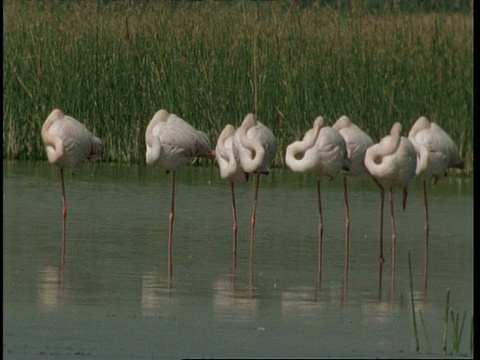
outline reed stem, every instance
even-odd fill
[[[471,318],[471,322],[470,345],[470,356],[474,357],[473,356],[474,342],[474,334],[473,336],[474,328],[474,317],[472,314]]]
[[[416,345],[416,352],[420,352],[418,333],[416,321],[415,307],[414,303],[413,284],[412,274],[410,250],[409,249],[408,254],[409,271],[410,285],[411,301],[413,320],[414,333]]]
[[[453,351],[456,352],[458,351],[458,334],[457,330],[458,322],[458,315],[456,319],[452,308],[451,307],[449,311],[452,323],[452,341]]]
[[[446,354],[447,350],[447,341],[448,321],[448,315],[449,303],[450,293],[450,289],[447,289],[446,301],[445,316],[444,330],[443,341],[443,353]]]
[[[431,342],[430,342],[426,328],[426,327],[422,312],[423,311],[419,310],[420,319],[421,321],[422,327],[426,342],[427,342],[427,351],[430,351],[432,347],[431,346]]]

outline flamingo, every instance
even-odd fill
[[[416,161],[416,154],[415,149],[410,141],[405,137],[401,136],[402,125],[396,121],[391,128],[390,134],[382,138],[380,142],[369,147],[366,152],[365,157],[365,165],[371,175],[380,181],[384,181],[389,186],[389,196],[391,208],[392,238],[392,292],[394,288],[395,255],[396,247],[396,233],[394,212],[393,199],[393,187],[399,187],[403,189],[402,209],[405,210],[408,193],[407,187],[409,183],[415,175]],[[384,197],[383,191],[381,200],[383,209]],[[381,224],[383,224],[383,210],[381,215]],[[380,247],[383,248],[383,243]]]
[[[205,157],[211,159],[215,158],[214,152],[210,148],[209,143],[209,139],[206,133],[197,130],[184,120],[174,114],[169,114],[166,110],[162,109],[157,111],[150,122],[147,127],[145,136],[146,144],[146,165],[156,165],[168,172],[172,171],[172,187],[171,210],[169,217],[168,261],[168,273],[170,280],[173,274],[172,247],[173,226],[175,213],[174,209],[175,199],[175,182],[176,170],[180,167],[187,164],[193,157]]]
[[[370,136],[353,123],[349,117],[345,116],[341,116],[332,127],[340,133],[344,139],[347,149],[347,156],[351,162],[349,170],[342,170],[344,190],[345,206],[345,222],[346,244],[345,267],[345,283],[347,282],[348,272],[350,222],[348,196],[347,177],[355,177],[368,172],[364,164],[365,155],[367,148],[374,144]],[[379,182],[372,176],[372,178],[382,191],[384,189]],[[383,264],[383,252],[381,249],[380,256],[380,263]],[[380,242],[382,243],[383,232],[381,228],[380,235]]]
[[[318,286],[320,286],[321,279],[323,236],[323,220],[321,200],[321,196],[320,177],[327,177],[332,181],[343,170],[348,170],[350,166],[350,161],[347,157],[347,149],[345,141],[338,131],[331,127],[325,126],[324,118],[320,116],[314,119],[313,128],[307,131],[301,141],[296,141],[290,144],[286,150],[286,164],[293,172],[311,172],[317,176],[317,191],[319,211],[319,256],[318,279]]]
[[[233,250],[233,265],[232,263],[233,274],[236,270],[237,256],[237,232],[238,228],[236,208],[235,197],[235,182],[247,182],[247,174],[242,169],[239,163],[235,159],[233,152],[233,139],[235,132],[235,128],[232,124],[227,124],[221,133],[218,139],[215,151],[216,159],[219,165],[221,179],[230,181],[232,198],[233,224],[233,235],[234,239]]]
[[[414,124],[410,130],[408,137],[415,149],[417,154],[417,164],[415,174],[423,178],[424,205],[425,219],[425,244],[424,283],[426,289],[426,283],[428,271],[428,251],[429,229],[429,217],[427,197],[427,180],[433,179],[435,185],[446,173],[447,168],[455,168],[464,169],[464,162],[461,157],[455,144],[448,134],[436,123],[428,120],[425,116],[421,116]]]
[[[244,119],[241,125],[234,134],[233,139],[233,152],[235,160],[240,165],[244,172],[248,174],[252,173],[256,174],[256,178],[255,193],[251,223],[250,254],[250,285],[253,286],[253,263],[254,235],[256,220],[256,208],[257,204],[260,179],[260,174],[269,174],[270,170],[268,166],[271,160],[275,157],[277,149],[277,141],[271,130],[262,123],[256,119],[255,114],[249,113]]]
[[[63,216],[62,239],[62,268],[64,268],[66,247],[66,229],[67,205],[65,191],[64,168],[70,168],[73,176],[79,167],[82,161],[88,159],[94,161],[103,156],[104,148],[102,140],[95,136],[81,123],[72,117],[64,114],[60,109],[54,109],[49,115],[43,124],[41,134],[44,145],[46,149],[48,160],[50,163],[60,167],[60,172],[62,187]]]

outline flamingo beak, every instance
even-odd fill
[[[215,160],[216,156],[216,154],[215,150],[211,150],[211,151],[201,155],[201,157],[204,157],[211,160]]]

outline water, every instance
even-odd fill
[[[368,177],[350,181],[351,238],[348,283],[344,279],[344,212],[342,184],[340,180],[322,182],[324,225],[323,265],[321,287],[317,288],[318,244],[318,216],[315,178],[278,170],[262,178],[258,201],[255,246],[254,287],[249,286],[249,254],[250,220],[254,193],[253,182],[236,186],[239,226],[239,252],[237,275],[232,282],[232,223],[230,186],[219,178],[218,169],[191,167],[181,169],[177,174],[176,209],[173,245],[173,278],[171,283],[167,275],[168,220],[171,203],[171,176],[158,169],[141,166],[102,164],[84,164],[74,177],[67,170],[66,185],[68,207],[66,267],[61,272],[61,188],[58,168],[45,163],[4,162],[4,358],[9,359],[62,359],[81,356],[94,359],[218,358],[379,357],[386,358],[445,357],[442,350],[447,289],[450,289],[450,305],[461,321],[465,310],[466,316],[459,356],[470,357],[471,317],[473,313],[473,180],[448,177],[429,189],[430,225],[430,263],[427,292],[423,291],[424,218],[421,182],[417,180],[410,185],[407,209],[402,213],[400,192],[396,192],[397,241],[395,287],[391,289],[390,216],[388,201],[385,207],[385,263],[380,281],[378,260],[379,218],[379,191]],[[416,316],[421,352],[416,354],[408,266],[408,250],[411,255]],[[448,325],[448,353],[452,351],[451,323]],[[420,309],[425,327],[420,322]]]

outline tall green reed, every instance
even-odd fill
[[[447,289],[446,296],[446,302],[444,322],[444,328],[442,346],[442,350],[444,355],[448,354],[448,330],[449,316],[450,316],[452,327],[451,331],[452,341],[452,350],[449,354],[452,355],[461,355],[466,356],[466,354],[461,352],[460,349],[467,311],[465,310],[460,324],[459,313],[455,314],[453,309],[450,306],[450,289]],[[415,352],[420,353],[420,345],[417,326],[415,304],[414,297],[410,250],[408,252],[409,280],[413,323],[413,325],[415,344]],[[431,344],[428,335],[424,319],[421,310],[418,310],[420,317],[428,351],[431,351]],[[470,342],[469,346],[470,352],[470,356],[473,356],[473,314],[471,317]]]
[[[55,106],[82,121],[107,143],[105,161],[140,163],[144,161],[144,131],[149,120],[158,109],[164,108],[181,116],[210,135],[213,143],[226,123],[238,125],[248,112],[255,112],[279,139],[280,150],[274,165],[283,166],[283,151],[288,143],[301,137],[317,115],[324,115],[329,124],[346,113],[376,141],[385,135],[394,121],[400,121],[407,130],[419,116],[424,115],[438,122],[452,137],[467,161],[467,174],[473,165],[473,18],[471,12],[404,12],[387,8],[379,16],[368,10],[367,2],[357,2],[347,11],[316,3],[302,7],[285,2],[195,2],[177,5],[167,2],[149,2],[144,4],[83,2],[44,2],[10,1],[4,5],[6,28],[4,43],[4,159],[45,159],[45,154],[40,137],[41,124]]]
[[[419,343],[417,326],[415,310],[414,294],[413,289],[413,282],[411,264],[411,260],[410,249],[408,252],[409,276],[411,304],[412,310],[413,324],[415,341],[416,347],[415,349],[417,353],[418,352],[420,351],[420,347]]]

